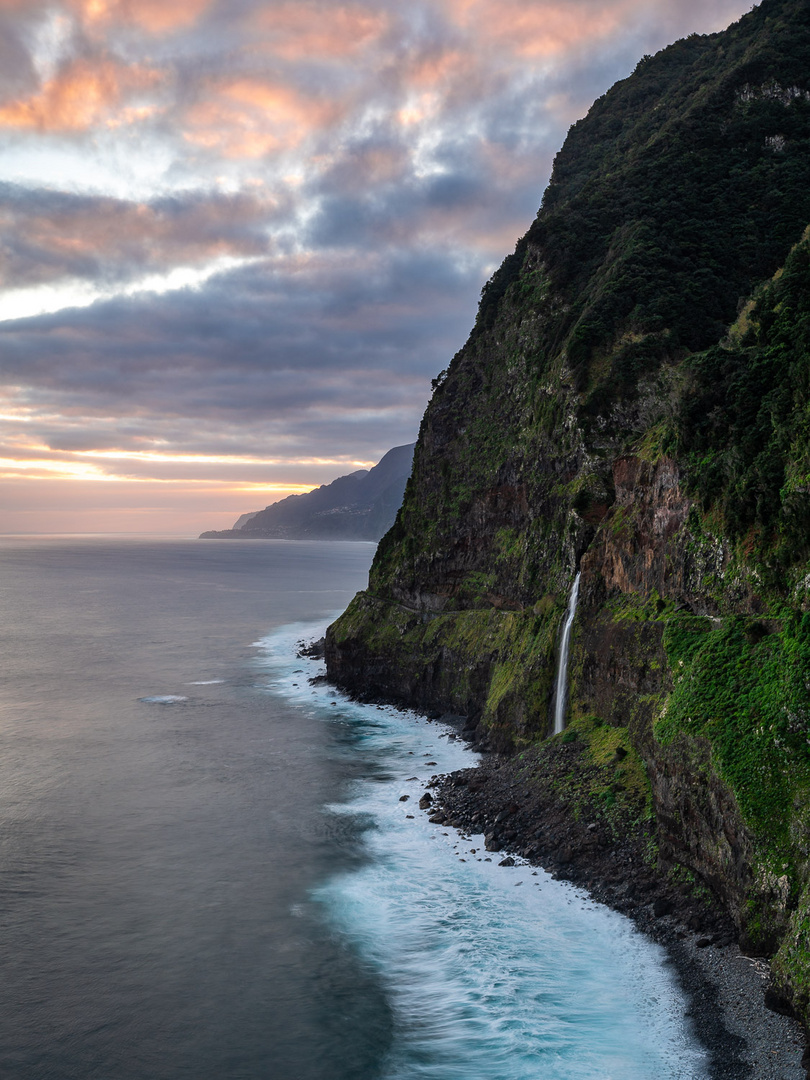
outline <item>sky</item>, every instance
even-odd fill
[[[481,287],[532,222],[566,131],[616,81],[629,75],[640,58],[687,34],[721,30],[752,7],[748,0],[356,0],[0,0],[0,533],[122,532],[185,535],[230,526],[238,515],[375,463],[388,448],[414,440],[435,377],[463,344],[473,323]]]

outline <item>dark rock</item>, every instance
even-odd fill
[[[433,805],[433,799],[429,792],[426,791],[421,797],[419,801],[419,805],[420,809],[426,809]]]
[[[303,641],[298,643],[297,655],[303,657],[307,657],[321,660],[324,656],[325,640],[323,637],[307,644]]]
[[[404,802],[409,801],[410,796],[406,794],[401,796],[399,800],[400,802]]]
[[[507,857],[497,864],[502,867],[512,867],[516,865],[515,860],[511,857]]]
[[[656,919],[669,915],[674,910],[674,902],[668,897],[657,897],[653,904],[653,914]]]
[[[764,1004],[770,1010],[778,1014],[786,1016],[794,1016],[794,1011],[788,999],[773,986],[766,987],[764,998]]]

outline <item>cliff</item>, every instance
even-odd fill
[[[392,448],[371,470],[359,470],[304,494],[290,496],[255,513],[242,515],[231,530],[211,531],[201,534],[201,539],[292,539],[379,540],[392,525],[402,501],[406,483],[411,471],[414,443]]]
[[[799,0],[767,0],[722,34],[691,37],[641,61],[633,75],[606,94],[568,134],[535,222],[484,289],[470,340],[440,376],[422,424],[403,507],[378,549],[368,585],[326,635],[329,677],[352,692],[467,716],[482,743],[501,750],[528,748],[549,735],[561,621],[575,572],[581,570],[580,601],[573,633],[567,737],[616,729],[643,773],[647,796],[640,810],[655,822],[652,854],[661,873],[687,873],[704,883],[733,917],[746,950],[771,957],[780,988],[806,1022],[810,1005],[810,456],[810,183],[810,5]]]

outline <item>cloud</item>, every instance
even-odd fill
[[[420,0],[406,6],[386,0],[0,0],[0,172],[16,182],[0,185],[0,283],[8,305],[49,295],[51,314],[0,323],[0,455],[20,462],[20,474],[122,478],[121,483],[231,484],[331,479],[343,469],[317,461],[375,461],[390,446],[413,439],[435,375],[461,346],[473,322],[480,287],[532,221],[564,133],[613,82],[628,75],[640,57],[682,34],[719,29],[747,9],[745,0]],[[51,310],[81,294],[89,306]],[[177,280],[197,284],[166,291]]]
[[[81,15],[84,22],[90,25],[113,26],[131,24],[151,34],[162,35],[176,32],[194,25],[211,6],[213,0],[115,0],[75,0],[71,6]]]
[[[196,192],[140,203],[106,197],[78,195],[44,189],[32,190],[15,185],[0,185],[0,224],[3,238],[0,242],[0,285],[16,288],[47,283],[66,278],[106,282],[131,279],[136,274],[207,262],[227,256],[256,256],[269,252],[268,228],[286,211],[286,204],[265,192],[253,191],[236,193]]]
[[[0,100],[23,94],[35,84],[36,75],[29,51],[26,46],[18,23],[0,8]]]
[[[304,61],[345,59],[379,41],[390,27],[391,19],[387,12],[368,6],[313,2],[300,2],[256,6],[250,21],[251,30],[260,34],[264,48],[287,61]]]
[[[187,423],[210,441],[220,427],[222,439],[236,424],[240,440],[258,439],[267,445],[290,442],[297,456],[308,446],[324,457],[345,445],[347,428],[368,459],[387,448],[387,442],[412,439],[429,389],[430,379],[462,342],[473,315],[477,276],[432,252],[381,259],[376,256],[277,261],[218,277],[204,289],[110,303],[0,326],[1,377],[10,399],[5,413],[24,417],[26,430],[48,431],[47,445],[65,423],[84,438],[111,415],[178,445],[178,424]],[[54,413],[62,419],[55,424],[47,418]]]
[[[612,4],[600,0],[471,0],[447,0],[448,11],[456,24],[475,36],[480,44],[507,50],[515,55],[535,59],[552,57],[591,45],[594,41],[608,37],[626,26],[628,15],[635,14],[639,0],[616,0]]]
[[[27,97],[9,101],[0,106],[0,127],[30,129],[46,132],[85,131],[102,122],[124,124],[145,118],[154,112],[155,106],[147,103],[131,105],[122,111],[120,107],[123,100],[155,86],[162,79],[158,70],[138,65],[125,65],[108,58],[94,59],[77,58],[66,65],[54,78],[47,80],[37,92]]]
[[[197,102],[187,109],[182,118],[183,137],[190,143],[229,157],[254,158],[299,146],[311,132],[333,125],[341,113],[338,104],[328,99],[309,96],[280,81],[250,76],[227,79],[212,79],[204,87]]]

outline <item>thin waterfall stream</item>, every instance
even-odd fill
[[[570,639],[573,622],[576,612],[581,572],[577,571],[569,598],[561,640],[557,678],[557,684],[554,720],[554,734],[563,733],[567,700],[567,677]]]

